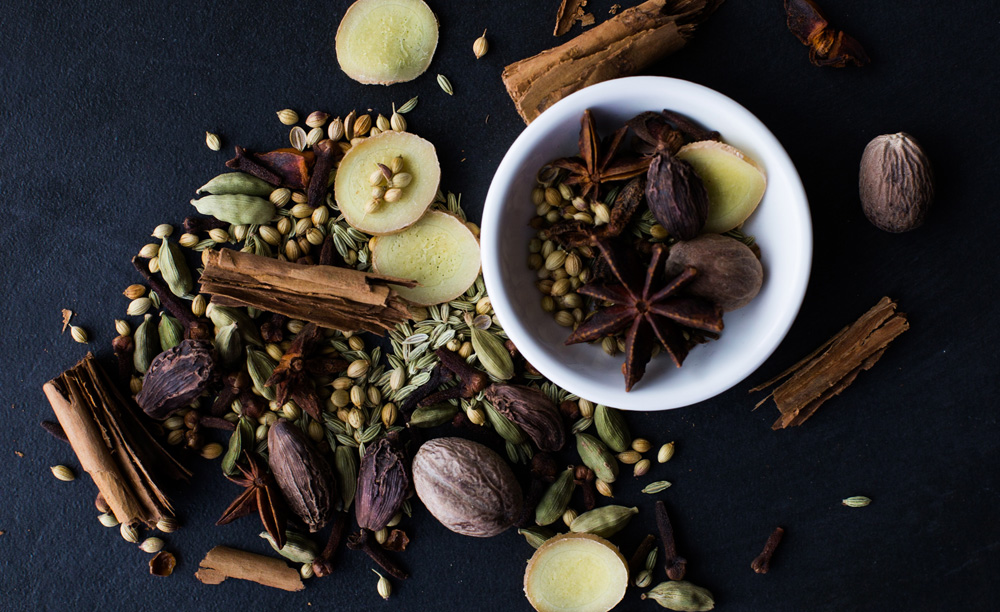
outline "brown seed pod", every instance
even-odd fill
[[[671,247],[664,274],[668,277],[676,276],[689,266],[698,269],[698,274],[688,288],[691,293],[717,304],[725,311],[731,311],[745,306],[759,293],[763,279],[762,265],[751,249],[738,240],[717,234],[704,234],[693,239],[679,242]]]
[[[934,195],[934,181],[930,163],[924,151],[912,136],[902,132],[894,134],[877,136],[867,145],[861,160],[859,179],[859,193],[865,215],[877,227],[885,231],[899,233],[914,229],[922,224],[932,203]]]
[[[486,390],[485,396],[495,409],[520,427],[533,440],[541,451],[558,451],[565,445],[566,427],[558,408],[544,393],[535,389],[518,385],[494,384]]]
[[[187,406],[201,394],[213,380],[215,373],[215,361],[213,352],[209,343],[187,339],[182,341],[174,347],[157,355],[151,362],[141,390],[136,397],[136,401],[146,414],[156,419],[165,419],[173,412]]]
[[[649,207],[657,221],[674,237],[684,240],[695,238],[707,222],[709,205],[707,192],[703,183],[688,163],[661,152],[653,158],[647,173],[646,195]]]
[[[329,464],[318,452],[309,438],[296,425],[284,420],[272,424],[268,432],[268,462],[275,479],[290,508],[314,533],[322,528],[334,515],[334,501],[337,496],[335,477]]]
[[[509,528],[519,517],[522,505],[522,492],[513,473],[502,457],[483,445],[460,438],[438,438],[422,444],[413,461],[413,478],[417,495],[427,508],[445,527],[459,534],[477,537],[491,537]]]

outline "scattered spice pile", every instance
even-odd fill
[[[624,353],[625,390],[630,390],[642,377],[650,359],[664,349],[679,368],[693,345],[715,338],[723,329],[722,313],[747,305],[759,292],[763,277],[759,248],[738,229],[762,200],[766,183],[763,172],[741,152],[719,141],[720,136],[671,111],[641,113],[603,140],[598,135],[593,114],[588,110],[583,114],[578,157],[555,159],[540,170],[532,197],[536,215],[531,222],[538,236],[529,243],[528,267],[536,272],[543,310],[553,313],[556,323],[573,329],[565,343],[598,342],[607,354]]]

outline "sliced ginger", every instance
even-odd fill
[[[361,83],[386,85],[413,80],[428,68],[438,43],[438,22],[433,12],[423,0],[357,0],[345,13],[336,34],[336,55],[341,68],[349,77]]]
[[[375,235],[384,235],[401,231],[421,218],[434,199],[440,180],[440,168],[433,144],[411,133],[389,131],[367,139],[350,149],[341,162],[336,174],[334,188],[335,199],[347,222],[360,231]],[[400,157],[402,162],[401,172],[409,175],[409,182],[399,190],[398,199],[380,201],[374,210],[369,206],[373,198],[371,177],[378,169],[378,164],[390,166],[396,157]],[[383,183],[382,187],[392,187]]]
[[[614,545],[602,538],[591,534],[569,533],[551,538],[537,549],[527,565],[524,581],[524,591],[531,605],[539,612],[607,612],[616,606],[625,595],[628,582],[628,569],[625,559]]]
[[[676,157],[689,163],[706,187],[709,203],[708,219],[703,229],[705,233],[722,233],[740,226],[754,211],[762,199],[766,186],[766,179],[762,169],[740,151],[732,146],[716,141],[697,141],[683,147],[677,152]]]
[[[450,213],[434,210],[427,212],[419,221],[402,232],[376,238],[372,251],[372,264],[378,273],[417,281],[420,285],[410,288],[393,286],[402,298],[419,305],[432,305],[450,301],[460,296],[475,282],[480,270],[480,254],[478,240],[465,223]]]

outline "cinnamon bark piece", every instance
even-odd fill
[[[411,317],[407,306],[390,284],[411,287],[415,285],[412,281],[332,266],[298,264],[231,250],[224,249],[220,251],[206,251],[203,260],[205,267],[200,280],[202,292],[212,295],[212,303],[224,306],[251,306],[297,319],[315,323],[321,327],[346,331],[367,331],[381,335]]]
[[[304,589],[300,574],[297,570],[289,566],[282,560],[223,546],[216,546],[207,553],[195,574],[196,578],[205,584],[220,584],[228,578],[232,578],[251,581],[266,586],[289,591],[299,591]]]
[[[723,0],[648,0],[583,33],[561,45],[507,66],[501,77],[521,117],[529,123],[555,102],[588,85],[638,72],[654,62],[684,47],[699,25],[710,16]]]
[[[83,469],[91,476],[115,517],[122,523],[129,524],[140,522],[151,528],[161,519],[174,516],[172,506],[157,482],[158,477],[187,478],[191,474],[159,444],[146,428],[133,403],[122,396],[91,353],[76,365],[44,385],[43,390]]]
[[[567,33],[575,22],[582,19],[584,14],[583,7],[586,6],[588,0],[562,0],[557,13],[556,25],[553,34],[555,36],[561,36]]]
[[[884,296],[877,304],[854,323],[843,329],[818,349],[776,377],[752,389],[751,392],[763,390],[787,378],[759,403],[758,407],[772,397],[782,416],[771,426],[774,430],[800,425],[813,415],[820,405],[839,394],[853,382],[861,371],[870,369],[882,355],[890,342],[910,327],[904,314],[896,311],[897,303]]]

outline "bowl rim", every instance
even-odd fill
[[[487,291],[500,324],[525,358],[546,378],[569,392],[592,401],[627,410],[648,411],[668,410],[688,406],[710,399],[736,386],[763,364],[773,353],[789,331],[802,305],[811,271],[813,251],[812,223],[806,193],[794,163],[773,133],[750,111],[724,94],[690,81],[660,76],[632,76],[606,81],[589,86],[564,98],[542,113],[521,132],[502,159],[495,172],[484,205],[481,229],[482,270]],[[769,324],[770,330],[752,353],[753,358],[744,360],[725,383],[702,392],[671,396],[654,406],[636,400],[623,404],[621,393],[607,390],[571,369],[557,364],[537,346],[535,338],[515,315],[515,309],[501,279],[499,234],[503,210],[515,173],[522,161],[568,113],[581,114],[584,109],[605,107],[633,91],[662,90],[667,88],[673,96],[708,96],[731,111],[736,121],[748,123],[761,136],[756,149],[768,152],[767,174],[785,176],[800,213],[792,220],[800,233],[803,247],[802,261],[785,287],[794,306],[783,309]]]

